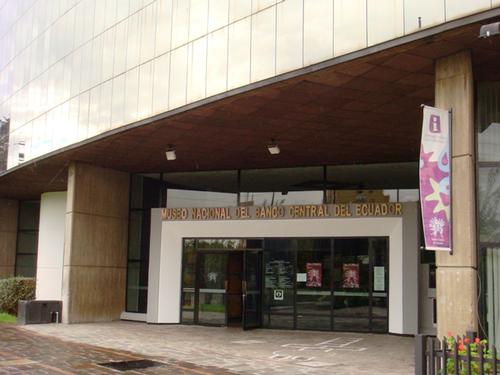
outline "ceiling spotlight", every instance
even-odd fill
[[[275,143],[274,139],[271,139],[271,140],[268,146],[267,147],[270,154],[275,155],[280,154],[280,149],[276,142]]]
[[[174,147],[173,146],[169,146],[165,153],[166,157],[167,160],[170,161],[176,160],[176,151]]]

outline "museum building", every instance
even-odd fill
[[[36,299],[63,301],[63,323],[132,320],[156,324],[191,324],[256,328],[350,331],[404,334],[476,331],[500,345],[500,26],[500,0],[0,0],[0,277],[20,276],[37,277]],[[422,128],[422,104],[451,111],[451,194],[452,252],[424,250],[419,197],[420,140]]]

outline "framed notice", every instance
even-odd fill
[[[374,266],[373,269],[373,275],[374,279],[373,283],[374,287],[374,291],[385,291],[385,267],[381,266]]]
[[[306,269],[307,277],[306,286],[309,287],[321,287],[322,285],[322,264],[320,263],[306,263]]]
[[[343,264],[343,288],[350,288],[354,289],[360,287],[360,283],[359,264],[355,263],[346,263],[348,264]]]

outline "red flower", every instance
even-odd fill
[[[465,346],[462,344],[461,343],[458,347],[459,350],[461,351],[465,350]]]
[[[466,337],[464,340],[465,345],[466,344],[469,344],[471,342],[470,338]]]
[[[448,331],[448,337],[453,337],[453,333],[450,331]]]
[[[477,336],[474,341],[477,345],[478,344],[480,343],[480,340]]]

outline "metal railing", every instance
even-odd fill
[[[415,375],[473,375],[500,374],[500,360],[495,346],[489,346],[485,340],[476,339],[470,335],[467,337],[444,337],[442,340],[424,335],[417,335],[415,339]]]

